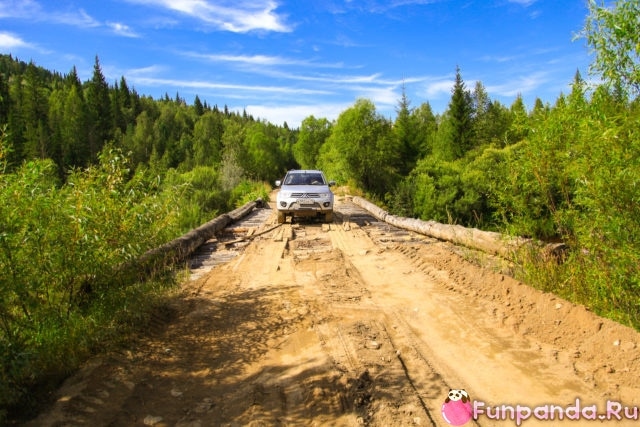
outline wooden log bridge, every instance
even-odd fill
[[[254,209],[262,206],[263,202],[260,198],[234,210],[219,216],[175,239],[156,248],[149,250],[141,256],[135,261],[122,266],[118,269],[120,273],[129,278],[133,275],[137,280],[141,280],[166,266],[186,261],[191,254],[200,246],[213,237],[220,231],[247,215]]]

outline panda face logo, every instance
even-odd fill
[[[463,389],[450,389],[450,390],[446,399],[445,398],[445,403],[449,403],[451,401],[462,401],[462,403],[466,403],[470,401],[470,398],[467,392]]]
[[[473,410],[469,394],[463,389],[450,389],[441,408],[441,413],[444,420],[451,426],[462,426],[471,420],[473,416]]]

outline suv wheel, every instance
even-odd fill
[[[324,222],[329,223],[331,223],[333,220],[333,212],[328,212],[324,214]]]
[[[281,212],[278,212],[278,216],[277,219],[279,224],[282,224],[286,222],[286,217],[285,213]]]

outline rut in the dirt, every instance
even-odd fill
[[[152,321],[150,330],[125,351],[93,360],[59,390],[56,403],[28,426],[118,426],[147,425],[188,427],[258,425],[389,426],[447,426],[440,412],[449,389],[465,388],[473,399],[487,403],[511,403],[570,402],[578,396],[592,403],[615,398],[631,406],[640,404],[635,380],[640,374],[637,333],[598,318],[555,297],[537,292],[505,275],[478,266],[482,258],[466,250],[380,222],[344,198],[337,203],[333,224],[298,221],[279,226],[271,209],[257,209],[242,222],[236,222],[204,244],[191,261],[192,275],[181,291]],[[468,425],[514,425],[510,419],[500,423],[482,416]],[[542,425],[531,419],[527,425]]]

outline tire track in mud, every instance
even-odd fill
[[[376,220],[353,206],[349,206],[349,215],[341,215],[344,224],[332,224],[329,233],[334,248],[325,250],[326,261],[334,269],[317,277],[318,263],[322,257],[317,257],[312,264],[322,297],[330,307],[332,321],[318,327],[317,332],[327,351],[331,354],[337,368],[349,376],[359,393],[355,398],[352,406],[360,415],[359,421],[367,425],[439,425],[434,414],[440,409],[432,405],[428,407],[410,373],[412,369],[426,370],[424,364],[418,367],[416,363],[407,364],[399,348],[409,349],[410,345],[404,343],[406,325],[397,321],[390,322],[385,310],[373,304],[365,281],[343,252],[348,250],[348,234],[353,233],[363,237],[371,233],[364,233],[358,223],[370,224]],[[413,240],[405,233],[398,231],[398,238],[386,224],[383,230],[373,228],[373,233],[379,242],[407,242]],[[359,250],[363,253],[380,250],[372,247]],[[359,222],[352,222],[354,210],[358,217]],[[425,378],[424,372],[413,377]],[[304,269],[304,263],[297,268]]]
[[[55,406],[33,426],[114,426],[145,425],[186,427],[251,425],[386,426],[447,426],[439,411],[449,389],[471,384],[472,397],[487,391],[486,385],[504,390],[517,389],[518,384],[500,384],[514,373],[534,386],[563,384],[555,380],[536,381],[529,368],[546,375],[561,372],[562,366],[550,366],[543,352],[549,348],[525,347],[518,336],[491,314],[493,307],[515,292],[510,285],[458,257],[447,256],[456,250],[435,240],[382,223],[347,200],[339,200],[333,224],[300,222],[277,225],[273,209],[260,209],[210,240],[192,260],[192,279],[184,284],[184,295],[155,316],[141,346],[93,361],[66,383]],[[637,348],[625,341],[618,346],[629,353]],[[481,372],[485,361],[495,373]],[[493,292],[483,291],[490,279]],[[484,306],[488,299],[496,298],[496,304]],[[574,381],[567,374],[562,381]]]

